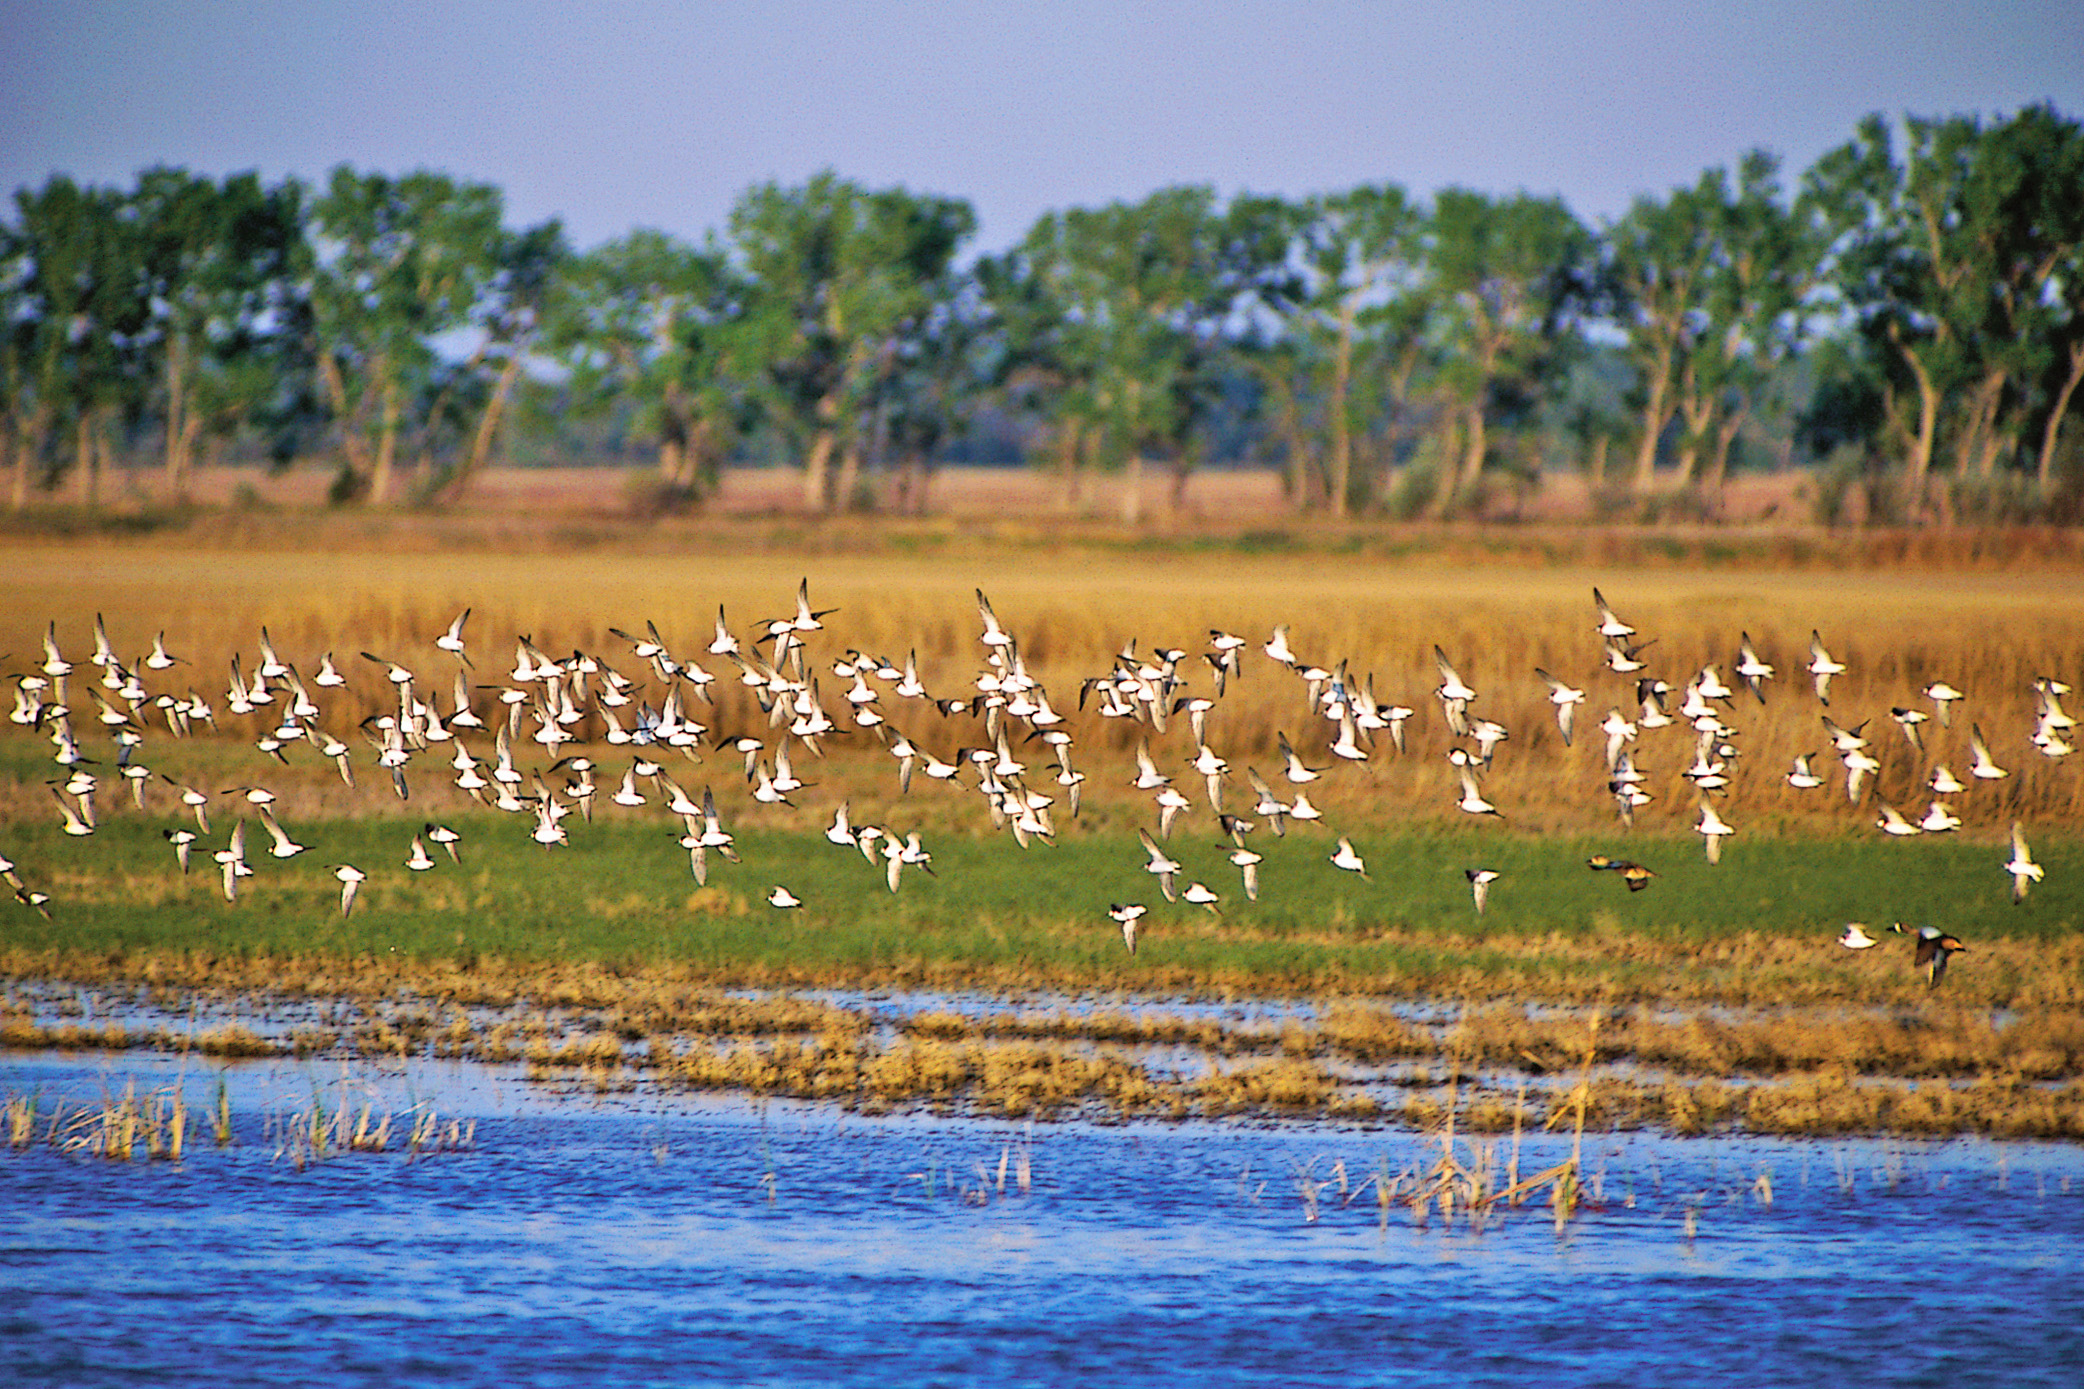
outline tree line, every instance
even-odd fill
[[[698,503],[729,460],[781,460],[800,468],[807,507],[922,508],[935,465],[987,455],[1056,468],[1074,499],[1102,473],[1161,471],[1178,487],[1210,461],[1279,466],[1295,505],[1332,514],[1449,514],[1558,466],[1582,468],[1607,497],[1686,493],[1712,502],[1740,459],[1786,466],[1827,457],[1907,519],[1995,494],[2037,506],[2084,485],[2073,415],[2084,376],[2084,126],[2039,105],[2005,118],[1872,118],[1792,182],[1759,150],[1594,228],[1554,197],[1371,185],[1295,200],[1178,185],[1136,201],[1046,213],[1010,251],[961,259],[977,220],[967,201],[817,175],[802,185],[757,184],[698,242],[644,229],[580,252],[556,222],[509,228],[499,188],[426,171],[397,176],[338,167],[323,186],[149,168],[127,189],[82,186],[61,175],[17,192],[0,232],[0,443],[15,505],[71,476],[88,503],[111,458],[156,453],[177,499],[194,465],[227,451],[335,460],[337,500],[453,496],[515,436],[609,438],[654,456],[663,496]]]

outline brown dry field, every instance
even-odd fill
[[[1280,623],[1303,658],[1372,678],[1377,697],[1417,707],[1413,752],[1379,790],[1439,821],[1455,820],[1431,648],[1442,645],[1513,735],[1489,783],[1499,803],[1537,811],[1522,828],[1586,828],[1609,822],[1592,727],[1612,705],[1633,713],[1631,682],[1603,670],[1589,593],[1596,584],[1648,638],[1655,672],[1678,687],[1709,660],[1728,676],[1744,632],[1783,675],[1767,707],[1734,706],[1747,755],[1737,790],[1753,826],[1805,821],[1854,831],[1873,822],[1873,794],[1913,810],[1931,758],[1965,771],[1967,724],[1979,721],[2012,776],[1977,805],[1967,832],[1998,835],[2010,820],[2084,824],[2084,776],[2029,749],[2036,675],[2084,683],[2084,543],[2067,531],[1827,532],[1808,527],[1334,526],[1277,510],[1271,475],[1217,474],[1195,480],[1203,517],[1154,513],[1141,528],[1056,514],[1050,478],[998,472],[946,475],[935,484],[944,513],[920,520],[792,515],[794,475],[733,475],[710,515],[652,523],[628,516],[626,473],[501,470],[488,474],[469,505],[449,510],[326,510],[305,504],[324,476],[309,468],[257,483],[267,501],[156,529],[62,525],[62,512],[25,518],[0,535],[0,671],[35,665],[42,631],[54,621],[69,655],[83,660],[95,615],[103,613],[119,651],[139,655],[158,630],[195,665],[185,678],[218,697],[233,653],[252,654],[261,626],[308,673],[322,652],[376,651],[409,662],[466,605],[484,682],[498,679],[519,633],[551,652],[585,649],[634,666],[606,629],[655,622],[676,652],[699,652],[721,603],[736,629],[789,610],[798,579],[808,577],[817,606],[839,609],[812,654],[827,659],[850,647],[898,658],[913,648],[935,693],[966,692],[980,662],[973,589],[986,590],[1060,707],[1128,641],[1200,652],[1216,626],[1262,641]],[[1795,754],[1824,749],[1818,706],[1799,676],[1813,628],[1848,665],[1829,712],[1847,726],[1869,718],[1886,766],[1863,809],[1789,790],[1779,777]],[[1220,707],[1209,736],[1232,761],[1271,771],[1274,736],[1285,729],[1319,763],[1331,730],[1311,727],[1299,685],[1258,656]],[[1971,693],[1952,731],[1933,727],[1930,758],[1912,757],[1887,716],[1941,677]],[[1643,755],[1666,780],[1649,826],[1684,832],[1693,822],[1679,729]],[[1576,749],[1562,749],[1536,666],[1588,690]],[[1137,734],[1087,717],[1080,742],[1120,758]],[[714,717],[720,731],[753,719],[740,703]],[[1156,744],[1192,758],[1183,727]],[[358,693],[379,684],[355,661]],[[860,775],[888,770],[871,756]]]
[[[954,519],[1121,520],[1129,510],[1130,488],[1120,476],[1101,477],[1075,506],[1061,475],[1040,470],[953,467],[934,474],[925,506],[930,515]],[[481,515],[619,519],[629,516],[633,490],[654,475],[643,467],[490,468],[473,482],[461,509]],[[1175,509],[1170,478],[1147,472],[1140,487],[1143,524],[1169,529],[1262,527],[1292,519],[1278,473],[1267,470],[1197,472]],[[201,468],[193,474],[190,499],[206,509],[242,504],[303,510],[322,506],[333,471],[309,462],[274,476],[256,468]],[[1729,522],[1801,527],[1809,513],[1807,474],[1788,473],[1734,477],[1725,491],[1724,514]],[[800,474],[792,470],[731,469],[704,509],[713,516],[790,516],[802,511]],[[1549,474],[1523,501],[1500,500],[1491,518],[1532,523],[1582,520],[1592,512],[1587,480],[1579,474]],[[118,510],[164,504],[163,476],[156,467],[137,467],[110,474],[99,493],[102,504]],[[77,497],[69,488],[39,500],[43,505],[69,506]],[[402,472],[401,492],[410,492],[417,479]]]

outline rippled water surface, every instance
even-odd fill
[[[549,1096],[488,1068],[417,1067],[403,1074],[284,1063],[202,1070],[189,1063],[182,1093],[199,1110],[227,1073],[238,1141],[220,1152],[201,1127],[184,1161],[120,1164],[34,1146],[0,1156],[0,1380],[14,1384],[1287,1384],[2077,1384],[2084,1352],[2084,1152],[2066,1146],[1587,1138],[1597,1204],[1559,1238],[1543,1208],[1525,1208],[1480,1231],[1380,1212],[1365,1180],[1430,1160],[1422,1138],[1401,1130],[1145,1125],[1110,1127],[852,1116],[827,1107]],[[477,1119],[473,1149],[413,1160],[396,1150],[294,1167],[270,1131],[314,1096]],[[141,1094],[177,1077],[167,1061],[0,1056],[0,1092],[95,1100],[135,1079]],[[1561,1147],[1530,1139],[1522,1170],[1556,1160]]]

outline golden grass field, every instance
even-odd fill
[[[467,606],[480,683],[501,677],[520,633],[549,653],[582,649],[636,667],[610,626],[633,632],[652,621],[676,652],[700,654],[721,604],[735,629],[790,611],[797,580],[808,577],[816,606],[837,609],[813,654],[830,658],[851,647],[901,660],[912,649],[935,695],[967,694],[981,661],[973,590],[984,588],[1061,710],[1073,712],[1081,679],[1103,673],[1125,642],[1203,652],[1212,627],[1261,643],[1280,624],[1301,657],[1372,681],[1377,698],[1414,707],[1412,757],[1380,760],[1356,785],[1356,812],[1449,819],[1454,782],[1436,700],[1435,643],[1482,695],[1477,710],[1511,730],[1489,784],[1523,829],[1597,826],[1608,822],[1596,726],[1610,706],[1635,716],[1632,682],[1603,670],[1589,592],[1596,584],[1653,645],[1645,655],[1675,689],[1711,660],[1728,680],[1742,632],[1781,673],[1763,708],[1744,694],[1728,717],[1744,736],[1735,800],[1755,823],[1854,828],[1873,818],[1872,802],[1794,793],[1780,778],[1796,753],[1824,751],[1823,712],[1849,727],[1866,720],[1883,765],[1875,794],[1908,810],[1933,759],[1965,773],[1967,727],[1977,723],[2012,776],[1972,802],[1971,831],[2003,830],[2015,816],[2072,827],[2084,816],[2084,776],[2030,749],[2036,676],[2084,683],[2084,569],[1724,568],[1645,562],[1534,567],[1518,554],[1486,565],[1459,556],[1214,552],[967,538],[921,555],[824,547],[828,537],[708,532],[682,553],[659,553],[642,531],[578,549],[443,548],[409,525],[402,548],[374,521],[359,533],[308,535],[302,548],[164,538],[1,544],[0,650],[10,671],[38,663],[47,623],[83,658],[97,613],[120,651],[138,655],[161,630],[200,690],[220,696],[233,653],[252,657],[261,627],[308,673],[325,650],[358,669],[356,719],[375,710],[383,683],[355,653],[366,649],[434,672],[427,643]],[[1284,730],[1316,760],[1334,729],[1311,726],[1302,686],[1256,653],[1211,720],[1210,742],[1232,761],[1270,771],[1275,734]],[[1951,729],[1925,725],[1932,758],[1916,756],[1888,718],[1937,678],[1968,692]],[[1692,825],[1691,797],[1675,776],[1692,755],[1676,730],[1639,744],[1638,759],[1672,780],[1646,822]],[[1587,691],[1575,749],[1563,749],[1537,666]],[[1824,711],[1800,675],[1812,629],[1848,667]],[[1082,740],[1123,755],[1136,733],[1087,718]],[[718,710],[718,732],[755,718],[742,698]],[[1166,736],[1192,758],[1183,725]],[[1105,805],[1103,777],[1087,791]]]

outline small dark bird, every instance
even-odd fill
[[[1630,861],[1612,858],[1604,854],[1596,854],[1587,859],[1587,866],[1595,871],[1613,871],[1620,874],[1631,892],[1644,890],[1657,874],[1642,865]]]
[[[1930,926],[1920,927],[1914,933],[1900,922],[1892,924],[1891,932],[1913,935],[1915,940],[1913,967],[1927,972],[1928,986],[1936,988],[1945,975],[1951,955],[1966,950],[1965,945],[1957,938]]]

